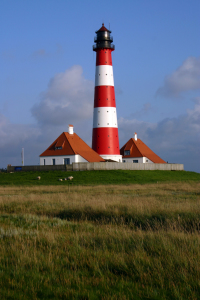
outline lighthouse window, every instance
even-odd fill
[[[130,150],[125,150],[124,153],[125,156],[130,155]]]
[[[106,124],[109,125],[109,123]]]

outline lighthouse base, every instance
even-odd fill
[[[106,160],[110,160],[118,162],[122,162],[122,155],[101,155],[99,154],[102,158]]]

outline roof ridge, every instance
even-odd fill
[[[136,144],[134,139],[132,138],[133,141],[136,147],[140,154],[144,157],[144,155],[138,147],[137,144]],[[136,139],[139,141],[139,140],[142,141],[140,139]]]
[[[74,149],[71,144],[69,140],[67,134],[66,136],[67,133],[70,134],[67,132],[63,132],[69,144],[69,145],[74,153],[77,154],[78,154]],[[73,134],[75,134],[74,132]]]

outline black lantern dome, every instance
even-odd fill
[[[100,48],[109,48],[114,50],[115,48],[115,46],[111,44],[113,41],[113,37],[109,34],[112,32],[106,28],[103,23],[101,28],[97,31],[96,32],[95,31],[96,35],[94,39],[94,43],[95,41],[96,45],[93,45],[93,50],[95,51]]]

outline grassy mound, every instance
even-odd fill
[[[58,180],[59,178],[63,179],[69,176],[73,176],[73,185],[97,185],[101,184],[105,185],[112,184],[133,184],[137,183],[141,184],[162,182],[187,181],[200,181],[200,173],[181,171],[152,171],[144,170],[146,171],[116,170],[112,170],[108,171],[93,171],[71,172],[56,171],[36,172],[26,172],[4,173],[0,173],[0,185],[23,185],[27,186],[36,185],[65,185],[70,183],[66,181],[59,182]],[[41,176],[41,180],[36,180],[37,176]]]

